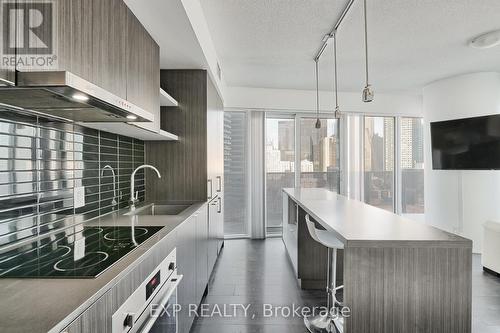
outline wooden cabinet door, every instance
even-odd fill
[[[27,40],[25,20],[16,20],[16,70],[23,71],[46,71],[67,70],[87,80],[92,81],[92,39],[93,31],[92,22],[93,0],[62,0],[47,4],[51,6],[53,25],[43,23],[36,32],[42,37],[52,36],[52,61],[37,62],[33,63],[29,61],[29,57],[34,55],[39,56],[26,49],[43,49],[49,43],[39,38]],[[36,8],[40,5],[40,1],[32,0],[22,1],[22,9]],[[47,59],[44,54],[43,59]]]
[[[92,83],[97,85],[122,98],[127,98],[127,88],[126,79],[127,67],[125,52],[127,45],[127,13],[128,9],[123,0],[94,1],[92,8],[92,26],[93,30],[92,47]]]
[[[135,123],[136,125],[158,132],[160,128],[160,107],[159,96],[160,82],[159,47],[131,11],[127,9],[127,43],[126,50],[127,72],[126,76],[127,96],[127,100],[151,113],[156,117],[153,123]]]
[[[177,245],[176,249],[177,253],[177,267],[178,273],[183,275],[183,279],[180,283],[177,290],[178,302],[182,307],[181,312],[178,314],[179,332],[189,332],[191,326],[194,318],[193,316],[189,316],[189,304],[197,304],[200,302],[196,298],[196,217],[192,216],[179,226],[177,236]]]
[[[93,14],[93,0],[69,0],[55,2],[55,13],[57,13],[57,28],[54,32],[56,41],[55,50],[56,61],[55,68],[47,68],[47,70],[64,70],[69,71],[91,82],[94,80],[92,67],[94,66],[92,54],[93,50],[93,37],[94,33],[92,20]]]
[[[102,296],[69,325],[61,332],[66,333],[93,333],[97,332],[104,333],[111,333],[112,329],[113,299],[111,291],[108,291]]]

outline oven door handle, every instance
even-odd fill
[[[183,275],[177,275],[176,278],[177,279],[172,286],[165,294],[158,303],[160,309],[163,309],[164,307],[172,296],[172,295],[177,289],[177,288],[183,277]],[[149,332],[155,323],[157,321],[158,317],[152,317],[148,319],[148,320],[141,328],[141,333],[144,332],[144,333]]]

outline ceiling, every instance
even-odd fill
[[[375,91],[392,92],[419,92],[422,87],[433,81],[458,74],[481,71],[500,71],[500,47],[483,50],[474,49],[467,46],[468,41],[479,34],[500,28],[500,0],[368,0],[369,47],[370,79]],[[313,58],[325,34],[329,32],[348,0],[263,0],[259,1],[237,0],[200,0],[219,58],[225,80],[229,86],[240,86],[297,89],[315,89],[314,68]],[[339,90],[344,91],[361,91],[364,85],[364,60],[362,8],[362,1],[356,0],[338,32]],[[333,85],[332,49],[330,45],[320,61],[321,89],[331,89]]]

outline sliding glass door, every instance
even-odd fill
[[[339,177],[340,155],[338,120],[325,118],[321,119],[321,129],[315,128],[316,118],[300,118],[299,121],[300,126],[299,130],[300,134],[300,187],[313,188],[326,188],[335,192],[339,192]]]
[[[370,204],[390,211],[394,211],[394,174],[395,148],[394,144],[395,128],[395,117],[371,117],[366,116],[364,119],[364,182],[364,201]]]
[[[401,198],[399,211],[403,214],[424,214],[424,208],[424,148],[423,118],[417,118],[403,117],[399,119],[400,166],[401,177]]]
[[[266,224],[267,228],[266,233],[270,235],[275,234],[281,234],[282,220],[282,188],[295,187],[295,161],[296,157],[295,132],[295,119],[292,117],[266,117],[265,130],[266,135],[265,142],[265,159],[266,181]]]
[[[334,192],[339,192],[339,168],[340,164],[339,143],[339,121],[325,115],[320,118],[322,125],[320,129],[315,128],[316,118],[307,114],[275,115],[271,113],[267,115],[266,121],[265,156],[266,184],[266,215],[267,235],[281,234],[283,214],[282,209],[282,189],[289,187],[315,187],[326,188]]]

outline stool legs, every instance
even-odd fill
[[[332,248],[328,248],[328,257],[327,280],[327,285],[326,289],[327,293],[327,306],[328,312],[309,317],[304,317],[304,322],[310,333],[335,333],[343,331],[343,325],[338,329],[335,323],[343,320],[340,318],[336,318],[332,315],[336,312],[332,311],[337,302],[336,295],[336,275],[337,250]]]

